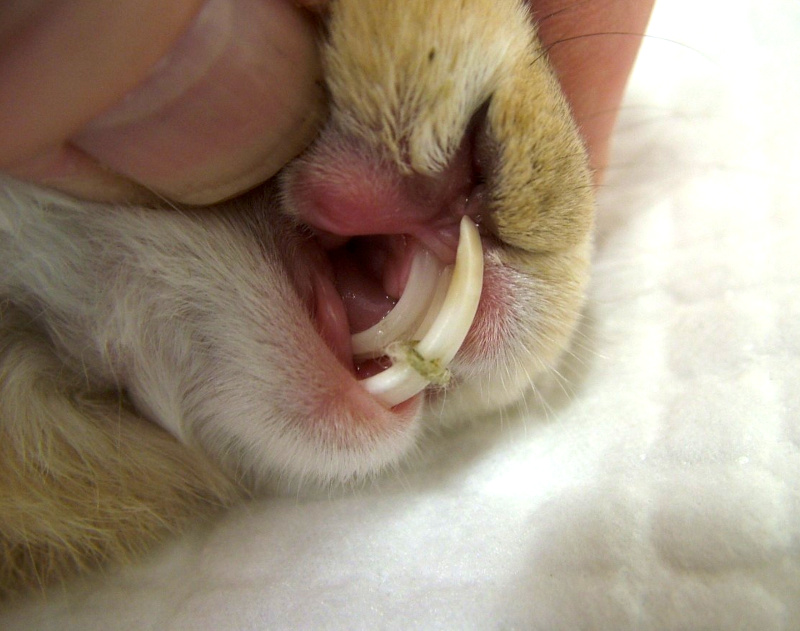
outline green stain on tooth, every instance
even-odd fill
[[[444,386],[449,382],[451,375],[450,371],[443,366],[440,359],[427,359],[420,354],[416,349],[416,345],[419,341],[395,341],[386,348],[386,353],[395,365],[406,364],[428,381],[439,386]]]

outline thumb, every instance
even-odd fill
[[[51,89],[44,104],[34,100],[27,116],[35,126],[37,105],[46,111],[59,96],[66,105],[48,115],[66,122],[49,137],[40,132],[17,160],[2,166],[16,175],[95,199],[130,200],[143,188],[176,202],[205,205],[232,196],[268,179],[311,140],[324,109],[313,26],[305,14],[287,0],[208,0],[197,9],[197,0],[180,0],[167,6],[187,5],[170,24],[160,1],[122,0],[105,5],[101,12],[93,0],[68,0],[58,28],[73,35],[60,37],[62,50],[54,50],[53,40],[40,37],[45,43],[45,68],[58,77],[60,87],[70,95],[66,100]],[[94,10],[75,9],[90,4]],[[149,54],[150,64],[141,69]],[[73,59],[80,50],[80,63]],[[42,56],[41,46],[34,51]]]

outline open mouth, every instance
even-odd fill
[[[402,246],[396,244],[391,261],[379,261],[369,238],[346,243],[346,252],[334,249],[325,262],[317,248],[314,262],[301,273],[311,275],[311,295],[307,303],[318,333],[342,365],[349,370],[365,390],[387,407],[393,407],[413,397],[431,384],[444,387],[450,379],[449,365],[463,344],[476,316],[483,286],[483,249],[479,229],[470,217],[463,215],[458,226],[458,239],[453,263],[447,263],[422,243],[408,236],[401,237]],[[385,278],[380,281],[373,273],[383,271]],[[371,255],[372,266],[362,259]]]
[[[414,258],[404,292],[393,309],[380,321],[368,329],[351,336],[351,343],[355,359],[387,355],[392,361],[391,367],[361,381],[363,387],[386,405],[394,406],[417,394],[430,384],[445,385],[449,379],[448,366],[465,340],[476,314],[483,284],[483,253],[478,229],[471,219],[465,216],[460,223],[460,235],[455,264],[441,268],[435,255],[422,248]]]
[[[464,342],[476,316],[483,286],[483,246],[478,226],[484,214],[484,192],[481,165],[475,161],[474,136],[469,133],[453,160],[436,176],[400,173],[359,146],[340,140],[320,144],[298,170],[288,176],[284,190],[293,203],[294,212],[311,233],[313,262],[303,273],[311,276],[312,298],[307,302],[318,332],[342,365],[348,368],[366,391],[388,408],[409,400],[431,384],[442,386],[449,382],[449,365]],[[308,285],[308,279],[296,278],[296,283]]]

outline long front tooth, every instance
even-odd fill
[[[420,340],[431,327],[436,317],[440,312],[452,279],[454,265],[449,265],[443,269],[440,275],[426,312],[422,321],[409,339]]]
[[[381,320],[371,327],[351,336],[354,359],[363,359],[379,357],[385,354],[385,348],[393,341],[412,334],[425,314],[431,294],[434,292],[442,267],[435,255],[426,249],[420,249],[412,262],[405,290],[392,310]]]
[[[384,371],[361,381],[364,388],[390,407],[405,401],[425,388],[430,382],[445,383],[448,377],[447,366],[460,348],[474,320],[481,294],[483,278],[483,255],[479,233],[474,223],[465,216],[460,224],[460,237],[452,278],[440,310],[418,342],[394,342],[387,351],[393,361],[392,366]]]
[[[483,280],[483,254],[479,232],[475,224],[468,217],[463,217],[460,226],[460,236],[453,276],[441,309],[431,326],[416,346],[417,352],[427,359],[441,362],[445,366],[449,364],[463,343],[475,317],[481,295]]]

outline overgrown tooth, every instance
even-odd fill
[[[431,294],[434,292],[442,267],[436,256],[426,249],[421,249],[416,255],[412,263],[405,290],[392,310],[380,321],[368,329],[352,336],[352,344],[353,354],[356,359],[363,359],[379,357],[385,354],[386,347],[393,341],[413,334],[426,312]]]
[[[453,274],[453,265],[449,265],[442,270],[437,282],[435,289],[428,305],[427,310],[422,321],[409,339],[420,340],[431,327],[434,320],[439,313],[444,302]]]
[[[441,310],[416,347],[419,354],[428,359],[441,361],[443,365],[449,364],[463,343],[474,319],[480,298],[483,281],[483,254],[479,232],[475,224],[469,218],[463,217],[460,226],[460,236],[452,278]]]
[[[427,329],[421,327],[419,341],[394,342],[382,352],[389,355],[393,363],[390,368],[362,381],[363,387],[390,407],[405,401],[425,388],[431,382],[445,384],[449,376],[447,367],[463,343],[474,319],[481,293],[483,278],[483,255],[479,233],[474,223],[465,216],[461,221],[459,243],[451,280],[441,307]]]

